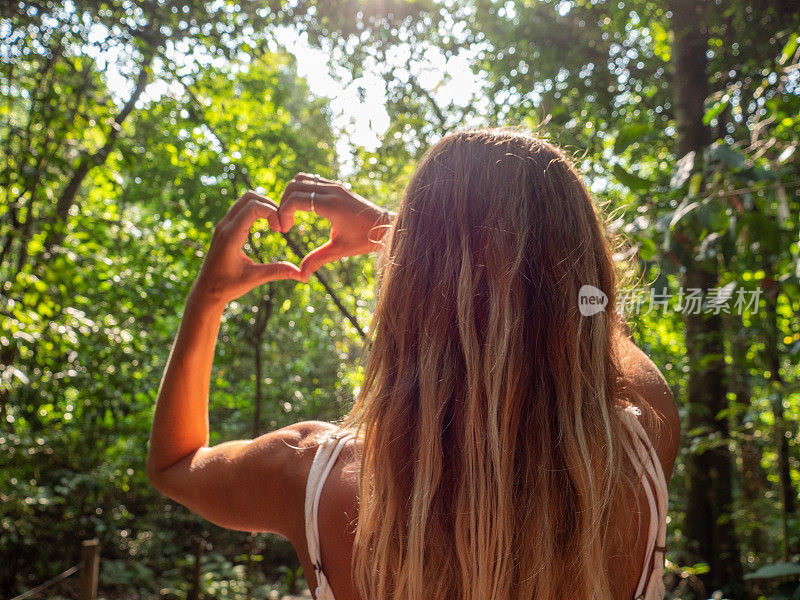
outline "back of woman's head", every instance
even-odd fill
[[[618,369],[611,338],[616,279],[610,246],[592,199],[567,157],[554,146],[532,135],[504,129],[483,129],[449,134],[427,152],[408,186],[391,231],[387,235],[372,341],[361,392],[345,423],[363,433],[359,514],[354,551],[354,579],[364,600],[436,598],[485,599],[606,597],[609,587],[602,564],[611,499],[619,481],[621,422],[613,409],[617,395]],[[578,301],[581,286],[592,285],[607,295],[608,306],[593,316],[582,316]]]

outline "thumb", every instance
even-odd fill
[[[310,252],[302,260],[300,267],[301,275],[307,280],[310,276],[314,272],[324,265],[339,259],[343,256],[339,251],[336,245],[330,239],[326,243]]]
[[[300,269],[295,265],[288,262],[283,261],[279,262],[269,263],[264,264],[260,263],[256,263],[251,266],[249,278],[254,287],[271,281],[289,279],[294,279],[302,282],[302,277]]]
[[[310,193],[306,193],[293,190],[283,196],[277,211],[279,230],[283,232],[287,232],[293,227],[295,220],[294,216],[297,211],[309,211],[311,206]]]

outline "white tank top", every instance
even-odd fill
[[[663,581],[666,544],[667,484],[659,459],[643,427],[637,418],[640,413],[636,407],[630,406],[620,411],[624,421],[631,429],[634,439],[640,442],[633,447],[627,443],[622,444],[628,456],[636,468],[645,490],[651,515],[644,563],[633,600],[662,600],[665,594]],[[322,568],[318,524],[318,511],[321,493],[325,482],[345,443],[355,436],[351,433],[338,431],[322,437],[308,476],[305,500],[305,518],[306,534],[309,556],[315,571],[317,585],[314,595],[317,600],[336,600]]]

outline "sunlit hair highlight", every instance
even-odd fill
[[[403,599],[530,600],[610,598],[610,582],[603,566],[613,500],[624,476],[622,438],[628,434],[616,410],[621,372],[612,336],[619,324],[613,310],[618,279],[602,218],[575,168],[561,150],[529,133],[505,129],[481,129],[448,134],[425,154],[412,178],[387,237],[363,386],[343,425],[360,434],[359,509],[353,557],[353,579],[363,600]],[[609,297],[606,309],[589,318],[579,314],[578,291],[585,283],[601,290]]]

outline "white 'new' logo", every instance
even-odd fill
[[[603,310],[606,306],[608,302],[608,297],[603,291],[591,285],[582,285],[579,291],[578,298],[579,311],[582,315],[587,317],[592,316]]]

